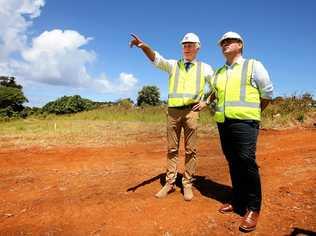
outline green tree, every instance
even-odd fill
[[[67,114],[80,112],[86,110],[90,110],[96,107],[96,104],[92,101],[88,99],[84,99],[82,98],[78,95],[73,95],[75,96],[64,96],[54,101],[47,103],[44,107],[43,105],[42,111],[45,112],[57,114]]]
[[[0,76],[0,116],[5,116],[10,117],[15,116],[19,117],[23,113],[21,113],[24,109],[23,103],[28,101],[26,97],[24,95],[22,90],[23,86],[16,84],[15,79],[14,77]]]
[[[16,84],[15,79],[15,77],[1,76],[0,77],[0,86],[10,87],[17,88],[22,90],[23,87],[20,85]]]
[[[147,105],[151,105],[153,106],[160,105],[160,92],[158,87],[154,86],[143,86],[143,88],[138,92],[137,103],[138,106]]]

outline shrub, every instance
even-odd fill
[[[158,87],[154,86],[145,86],[138,92],[137,105],[138,106],[149,105],[153,106],[160,105],[160,92]]]
[[[54,101],[47,103],[42,109],[43,112],[58,114],[68,114],[80,112],[86,110],[90,110],[94,108],[96,108],[96,104],[92,101],[88,99],[84,99],[82,98],[78,95],[73,95],[75,96],[64,96]]]

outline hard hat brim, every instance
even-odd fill
[[[198,43],[200,42],[190,41],[182,41],[184,42],[180,42],[180,44],[189,43]]]
[[[228,38],[221,39],[218,41],[218,45],[221,46],[222,41],[226,40],[227,39],[234,39],[240,41],[243,45],[243,40],[239,38],[230,37],[226,37]]]

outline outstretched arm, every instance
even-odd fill
[[[132,38],[129,44],[131,48],[132,47],[135,46],[142,49],[145,55],[153,62],[155,59],[155,52],[151,49],[149,45],[143,42],[139,37],[134,34],[131,34]]]

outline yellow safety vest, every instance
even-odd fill
[[[202,97],[204,93],[205,80],[204,79],[202,62],[198,61],[190,66],[192,67],[186,72],[183,58],[177,62],[177,66],[175,66],[169,78],[168,101],[168,107],[176,107],[188,105],[199,102]]]
[[[254,62],[253,58],[249,60],[245,60],[242,64],[235,64],[231,72],[230,78],[228,78],[227,72],[227,68],[228,67],[224,66],[216,71],[213,82],[213,86],[217,93],[217,102],[215,116],[215,121],[221,123],[225,121],[225,117],[234,119],[247,120],[247,119],[261,121],[260,95],[259,90],[251,84],[252,71]]]

